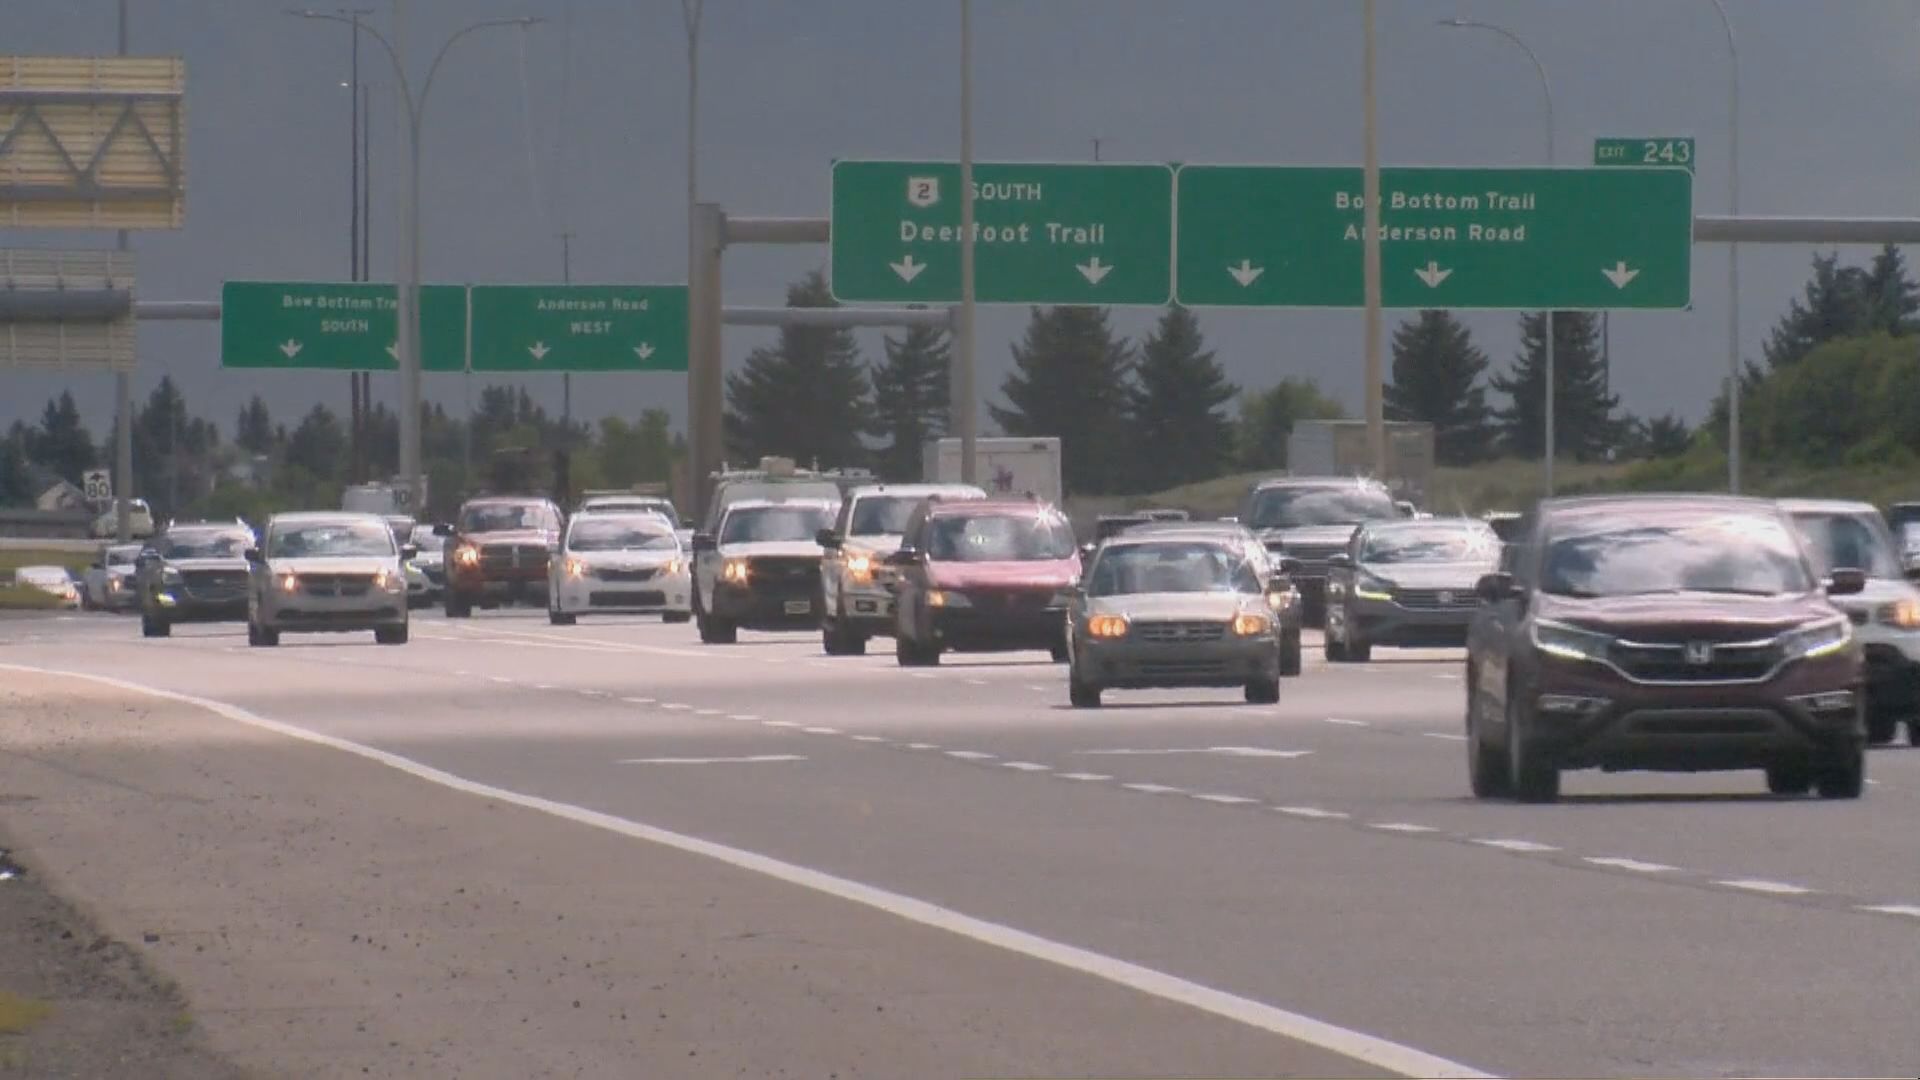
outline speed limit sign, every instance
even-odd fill
[[[105,470],[88,470],[83,477],[84,496],[90,501],[101,502],[112,499],[112,488],[110,474]]]

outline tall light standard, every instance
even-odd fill
[[[1738,245],[1730,242],[1727,246],[1729,291],[1728,312],[1728,369],[1726,389],[1728,408],[1728,480],[1730,493],[1739,493],[1741,485],[1740,458],[1741,373],[1739,339],[1740,290],[1739,285]],[[1729,54],[1729,215],[1739,216],[1739,59],[1735,37],[1723,0],[1711,0],[1725,32]]]
[[[1545,495],[1553,496],[1555,488],[1557,386],[1556,361],[1556,336],[1554,312],[1550,307],[1545,313],[1544,340],[1544,456],[1543,471]],[[1499,35],[1519,48],[1533,64],[1539,79],[1545,104],[1545,144],[1547,165],[1550,169],[1555,163],[1555,132],[1553,97],[1547,72],[1536,54],[1521,38],[1503,27],[1479,21],[1460,19],[1440,20],[1439,25],[1447,28],[1484,30]]]
[[[398,48],[376,29],[341,15],[305,10],[290,13],[310,19],[348,23],[367,33],[385,50],[393,68],[408,120],[407,221],[406,258],[399,290],[397,352],[401,377],[400,446],[400,477],[412,502],[408,509],[416,514],[425,510],[419,497],[424,491],[420,415],[421,393],[421,347],[418,298],[421,281],[420,163],[422,150],[422,117],[438,68],[454,44],[474,31],[497,26],[531,26],[542,20],[530,17],[483,20],[464,27],[449,37],[434,55],[417,96],[409,81]],[[395,0],[396,36],[404,25],[404,12],[400,0]]]
[[[950,373],[950,408],[961,443],[961,481],[968,484],[977,483],[977,407],[975,377],[975,265],[972,100],[972,39],[971,0],[960,0],[960,89],[961,101],[959,145],[961,232],[961,299]]]

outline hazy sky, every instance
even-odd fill
[[[571,230],[574,280],[666,282],[685,280],[685,42],[678,0],[407,0],[406,57],[416,80],[442,39],[472,19],[536,13],[550,20],[532,31],[492,31],[467,39],[444,64],[426,113],[425,262],[428,281],[557,281],[561,230]],[[976,155],[983,160],[1088,160],[1097,136],[1106,160],[1354,165],[1361,159],[1358,0],[975,0]],[[1728,174],[1727,48],[1711,0],[1380,0],[1381,150],[1385,164],[1535,165],[1543,158],[1541,90],[1525,55],[1493,34],[1437,28],[1439,18],[1466,17],[1504,25],[1534,47],[1552,78],[1560,164],[1587,164],[1595,135],[1694,135],[1699,141],[1695,210],[1725,212]],[[287,0],[131,0],[133,52],[185,56],[189,78],[186,228],[134,236],[141,297],[210,300],[226,279],[345,279],[348,271],[348,28],[289,17]],[[958,114],[957,0],[708,0],[702,45],[701,192],[737,215],[825,216],[832,157],[956,157]],[[1741,204],[1749,214],[1913,214],[1920,158],[1920,3],[1909,0],[1727,0],[1741,50]],[[1611,320],[1615,385],[1629,411],[1701,416],[1726,366],[1726,248],[1698,245],[1691,312],[1621,314]],[[1235,382],[1256,389],[1285,376],[1311,376],[1355,410],[1361,401],[1361,320],[1356,312],[1205,312],[1202,325]],[[220,371],[215,323],[144,325],[137,394],[170,371],[229,436],[236,409],[256,390],[286,419],[321,399],[345,411],[344,376]],[[23,53],[111,53],[115,40],[113,0],[0,0],[1,50]],[[1805,279],[1811,248],[1749,244],[1742,252],[1742,345],[1749,356]],[[360,59],[374,90],[374,276],[393,274],[398,120],[387,61],[369,46]],[[779,304],[786,281],[826,261],[825,248],[734,248],[727,257],[727,303]],[[576,376],[575,415],[685,408],[683,376]],[[98,432],[109,422],[111,377],[0,372],[0,422],[36,412],[49,394],[72,388]],[[996,397],[1025,308],[981,310],[980,387]],[[1464,316],[1498,369],[1510,363],[1518,339],[1510,312]],[[110,235],[9,232],[4,243],[110,246]],[[728,328],[724,347],[730,367],[770,332]],[[428,396],[459,406],[463,377],[428,376]],[[1115,324],[1137,340],[1158,312],[1119,308]],[[352,0],[390,31],[393,0]],[[558,375],[528,383],[557,409]],[[397,400],[397,380],[376,375],[375,394]],[[878,356],[879,333],[861,339]]]

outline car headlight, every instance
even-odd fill
[[[586,564],[578,558],[568,557],[564,565],[565,574],[570,578],[578,579],[584,577],[587,571]]]
[[[1905,598],[1881,606],[1874,615],[1879,622],[1902,629],[1920,629],[1920,601],[1913,598]]]
[[[1354,594],[1362,599],[1386,601],[1392,599],[1392,584],[1370,573],[1362,572],[1355,575],[1353,588]]]
[[[1241,613],[1234,618],[1232,625],[1233,632],[1236,636],[1245,637],[1257,636],[1269,632],[1273,624],[1271,618],[1265,615],[1256,613]]]
[[[1290,587],[1284,589],[1267,592],[1267,601],[1270,608],[1277,612],[1283,612],[1291,608],[1297,603],[1298,595],[1294,589]]]
[[[279,588],[285,593],[293,593],[298,591],[299,583],[297,575],[290,573],[283,573],[278,576],[277,581]]]
[[[399,591],[405,588],[405,581],[404,574],[391,572],[383,568],[375,573],[374,582],[376,588],[387,591]]]
[[[851,578],[857,581],[871,581],[873,574],[873,558],[867,553],[850,553],[845,560],[845,572]]]
[[[730,559],[723,566],[722,577],[724,581],[734,584],[744,584],[748,581],[750,574],[750,568],[748,562],[743,559]]]
[[[1780,642],[1785,656],[1790,659],[1815,658],[1832,654],[1844,649],[1852,642],[1852,631],[1848,620],[1843,616],[1794,630],[1782,636]]]
[[[482,556],[478,547],[470,544],[464,544],[455,549],[455,561],[464,566],[477,566]]]
[[[1532,622],[1531,635],[1534,646],[1541,651],[1562,659],[1604,661],[1613,639],[1609,636],[1547,619],[1537,619]]]
[[[1087,622],[1087,631],[1090,637],[1101,639],[1118,639],[1127,635],[1129,628],[1129,622],[1124,616],[1103,614],[1090,617]]]
[[[683,567],[680,559],[676,558],[671,558],[664,563],[661,568],[661,573],[665,576],[672,576],[680,573]]]
[[[950,590],[936,590],[928,592],[927,602],[930,607],[937,608],[963,608],[972,607],[971,602],[965,594]]]

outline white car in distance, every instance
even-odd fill
[[[559,550],[549,564],[549,620],[554,625],[571,625],[583,614],[658,614],[668,623],[685,623],[691,618],[689,556],[678,538],[675,521],[656,511],[620,512],[576,513],[567,524]]]

